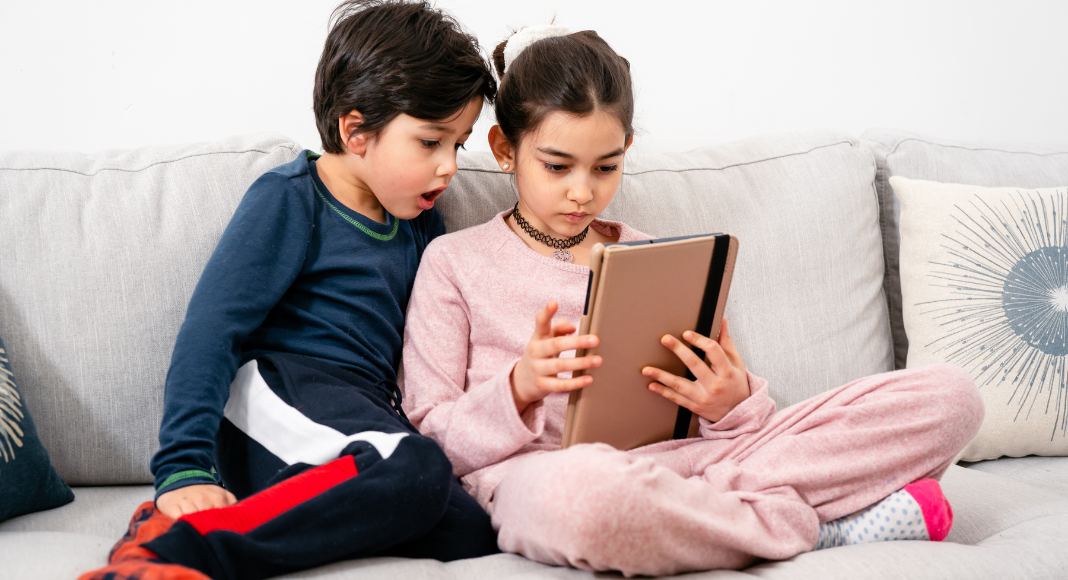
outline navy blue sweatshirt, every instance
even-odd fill
[[[212,459],[216,437],[231,383],[240,364],[265,352],[295,353],[314,357],[365,377],[371,383],[395,380],[401,355],[405,312],[423,248],[435,237],[444,233],[444,223],[437,210],[426,211],[411,220],[399,220],[388,214],[384,225],[350,210],[332,196],[315,172],[315,154],[307,151],[295,160],[271,170],[256,180],[244,196],[198,281],[177,338],[165,384],[164,413],[159,435],[161,447],[151,462],[158,495],[191,484],[215,483]]]

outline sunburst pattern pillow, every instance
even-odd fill
[[[904,326],[909,340],[907,367],[943,361],[957,364],[967,370],[977,385],[985,403],[986,417],[978,435],[962,453],[961,460],[972,461],[1008,456],[1043,455],[1068,455],[1068,260],[1068,187],[1040,189],[993,188],[912,180],[894,176],[889,180],[900,203],[900,264]]]
[[[47,452],[38,439],[33,421],[15,381],[11,368],[9,355],[0,339],[0,521],[31,512],[54,508],[68,503],[74,499],[72,491],[57,474],[50,462]]]

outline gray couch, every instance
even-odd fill
[[[29,409],[58,472],[76,491],[73,504],[0,523],[0,576],[13,579],[68,578],[101,565],[137,505],[153,497],[148,463],[157,443],[164,380],[175,335],[201,269],[247,186],[261,173],[296,156],[301,147],[280,135],[253,135],[213,143],[82,154],[21,151],[0,153],[0,330]],[[741,238],[741,250],[728,310],[736,342],[749,368],[769,380],[780,408],[862,376],[892,370],[903,363],[905,341],[896,289],[896,238],[893,195],[885,181],[892,175],[988,185],[1061,186],[1068,184],[1068,150],[946,142],[893,131],[868,131],[862,138],[827,131],[760,137],[680,154],[635,154],[627,160],[622,188],[606,215],[658,236],[725,230]],[[955,528],[944,543],[902,542],[831,549],[737,571],[711,571],[689,576],[710,579],[733,578],[1068,578],[1068,459],[1029,457],[950,467],[942,482],[956,514]],[[517,556],[503,555],[446,564],[423,560],[375,559],[341,563],[289,576],[295,578],[591,578],[591,573],[540,565]],[[515,202],[513,187],[487,153],[464,153],[460,172],[439,204],[450,232],[481,222]]]

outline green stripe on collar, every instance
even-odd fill
[[[394,216],[394,224],[391,233],[387,234],[380,234],[375,232],[343,212],[329,201],[318,187],[313,177],[312,184],[316,193],[326,205],[344,219],[366,234],[375,239],[382,241],[388,241],[394,238],[398,231],[400,220]]]

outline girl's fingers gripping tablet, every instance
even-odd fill
[[[720,344],[710,338],[692,331],[687,331],[683,333],[683,337],[686,341],[705,352],[707,362],[705,363],[717,377],[730,376],[732,363],[725,353]]]
[[[725,353],[735,367],[744,371],[745,368],[741,356],[734,343],[728,331],[728,322],[725,317],[722,321],[722,325],[720,334],[719,343]]]
[[[694,388],[692,382],[661,370],[653,367],[647,367],[642,370],[645,376],[655,378],[660,382],[655,382],[648,385],[649,390],[664,397],[674,403],[695,413],[699,413],[700,407],[689,395],[699,394],[699,390]]]
[[[696,379],[703,382],[707,382],[717,378],[717,374],[711,369],[707,363],[691,350],[689,346],[670,335],[664,335],[661,339],[661,343],[672,351],[687,367],[693,374]]]
[[[552,376],[564,372],[572,371],[600,366],[602,359],[598,356],[587,356],[589,357],[569,358],[551,358],[538,360],[535,366],[536,373],[542,376]]]
[[[581,336],[561,336],[546,340],[542,340],[537,343],[532,354],[536,357],[541,358],[547,358],[554,357],[563,352],[584,348],[590,348],[596,346],[598,340],[595,335],[585,335]]]
[[[575,390],[587,386],[592,383],[592,377],[585,376],[569,379],[562,379],[542,376],[536,380],[537,388],[551,392],[565,392]]]
[[[701,401],[703,397],[704,391],[699,385],[683,377],[678,376],[658,368],[654,367],[645,367],[641,370],[643,375],[656,381],[656,384],[688,399],[695,402]]]
[[[565,320],[553,324],[550,335],[554,337],[570,335],[578,329],[569,321]]]

